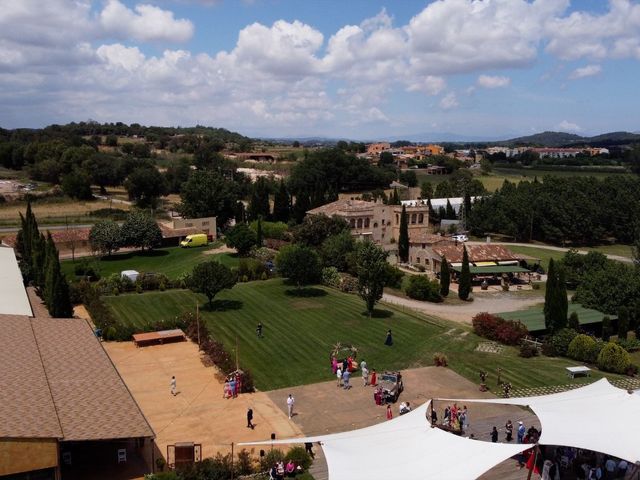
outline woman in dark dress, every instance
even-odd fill
[[[392,333],[390,329],[387,332],[386,339],[384,344],[387,346],[393,346]]]

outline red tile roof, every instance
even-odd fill
[[[341,199],[321,206],[308,211],[307,214],[316,215],[322,214],[328,216],[332,216],[341,213],[343,214],[353,212],[360,212],[373,209],[376,203],[362,200]]]
[[[470,262],[493,261],[499,261],[518,260],[514,253],[504,246],[487,244],[480,245],[466,245]],[[445,256],[448,262],[455,263],[462,262],[463,250],[463,244],[461,242],[456,246],[455,244],[449,245],[442,245],[438,244],[433,246],[433,251],[442,257]]]
[[[56,244],[65,242],[76,241],[87,241],[89,238],[90,228],[80,228],[78,229],[62,229],[49,231],[51,234],[53,240]],[[4,244],[11,247],[15,247],[17,234],[10,234],[3,237],[2,242]],[[46,235],[47,231],[40,229]]]

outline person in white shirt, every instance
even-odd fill
[[[295,401],[292,395],[293,394],[289,394],[287,401],[288,415],[289,419],[291,419],[293,414],[293,408]]]

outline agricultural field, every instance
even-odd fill
[[[164,273],[169,279],[177,279],[181,274],[191,272],[194,266],[201,262],[214,259],[230,267],[237,266],[240,259],[234,254],[228,253],[207,254],[211,250],[215,248],[220,244],[212,244],[207,247],[190,249],[175,247],[162,248],[144,252],[136,251],[116,253],[109,257],[93,257],[84,261],[88,260],[94,264],[103,278],[115,273],[119,273],[124,270],[136,270],[140,272]],[[62,271],[70,279],[75,279],[74,268],[82,260],[76,259],[75,261],[67,260],[61,262]]]
[[[493,378],[498,367],[503,369],[502,377],[518,388],[566,384],[565,367],[575,363],[565,359],[542,357],[526,359],[519,357],[516,347],[503,347],[500,353],[485,353],[475,351],[482,339],[473,334],[468,326],[410,312],[403,312],[385,304],[379,305],[373,319],[364,314],[364,304],[359,297],[323,287],[302,290],[303,296],[280,279],[237,284],[232,290],[222,292],[215,299],[214,311],[206,309],[204,297],[185,290],[176,290],[103,297],[119,322],[130,325],[143,325],[149,318],[160,319],[170,318],[186,311],[194,312],[196,304],[200,305],[200,320],[206,323],[213,336],[224,343],[229,352],[238,355],[240,365],[250,369],[260,391],[331,380],[329,355],[335,342],[353,344],[358,350],[358,358],[367,360],[370,367],[378,370],[411,368],[433,364],[433,353],[445,352],[451,369],[477,383],[480,369],[487,370]],[[394,344],[391,348],[384,345],[386,329],[393,331]],[[257,339],[255,329],[258,321],[264,324],[264,338]],[[598,379],[602,375],[596,371],[593,376]]]
[[[92,211],[110,207],[110,202],[105,200],[80,201],[71,199],[64,197],[53,197],[39,200],[32,203],[32,209],[36,216],[40,225],[67,224],[83,224],[92,223],[100,219],[91,215]],[[12,203],[0,204],[0,226],[4,227],[19,226],[20,224],[19,213],[25,214],[26,208],[26,202],[10,202]],[[119,203],[111,206],[124,210],[128,210],[131,206]]]

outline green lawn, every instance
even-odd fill
[[[500,313],[498,315],[506,319],[513,320],[519,320],[531,331],[535,332],[545,330],[545,323],[544,318],[543,305],[531,307],[525,310]],[[601,322],[605,314],[596,310],[583,307],[579,304],[570,303],[568,307],[569,314],[576,312],[578,315],[580,325],[587,325]]]
[[[630,245],[618,244],[613,244],[611,245],[603,245],[595,247],[589,247],[581,248],[581,250],[592,250],[600,252],[604,254],[615,255],[625,257],[632,258],[632,248]]]
[[[541,260],[542,265],[546,272],[547,268],[548,270],[549,261],[552,257],[556,261],[561,259],[564,255],[564,252],[553,250],[538,248],[534,246],[530,247],[526,247],[513,245],[505,245],[507,248],[515,253],[518,253],[530,256]]]
[[[160,248],[149,252],[133,252],[117,253],[109,257],[104,257],[95,260],[98,266],[101,276],[105,277],[115,273],[119,273],[124,270],[136,270],[140,272],[146,272],[163,273],[171,279],[175,279],[183,273],[190,272],[196,264],[210,259],[214,259],[230,267],[237,266],[239,261],[238,257],[234,254],[224,253],[208,255],[204,253],[216,245],[207,247],[188,249],[177,247]],[[75,278],[74,271],[74,263],[71,259],[61,262],[63,272],[70,278]],[[76,263],[81,260],[76,259]]]
[[[200,316],[215,337],[224,343],[232,354],[238,341],[240,364],[252,370],[258,389],[266,390],[331,380],[329,353],[335,342],[352,343],[359,349],[359,358],[365,358],[371,367],[379,370],[432,365],[434,352],[445,352],[452,369],[477,383],[479,370],[484,369],[494,375],[498,367],[504,370],[503,377],[516,388],[563,384],[567,382],[564,367],[574,364],[570,360],[542,357],[525,359],[518,356],[516,348],[506,347],[501,354],[478,353],[474,351],[481,339],[473,334],[468,326],[421,315],[406,313],[386,305],[381,305],[378,315],[371,319],[363,315],[364,305],[358,297],[327,288],[318,288],[322,296],[302,297],[293,295],[295,288],[286,285],[279,279],[237,284],[233,289],[216,296],[218,310],[206,311],[203,297],[184,290],[123,295],[104,298],[120,322],[141,325],[145,320],[169,318],[187,310],[194,311],[196,303],[201,303]],[[393,347],[384,347],[385,331],[391,328],[395,340]],[[264,326],[264,339],[256,339],[255,328],[260,320]]]

